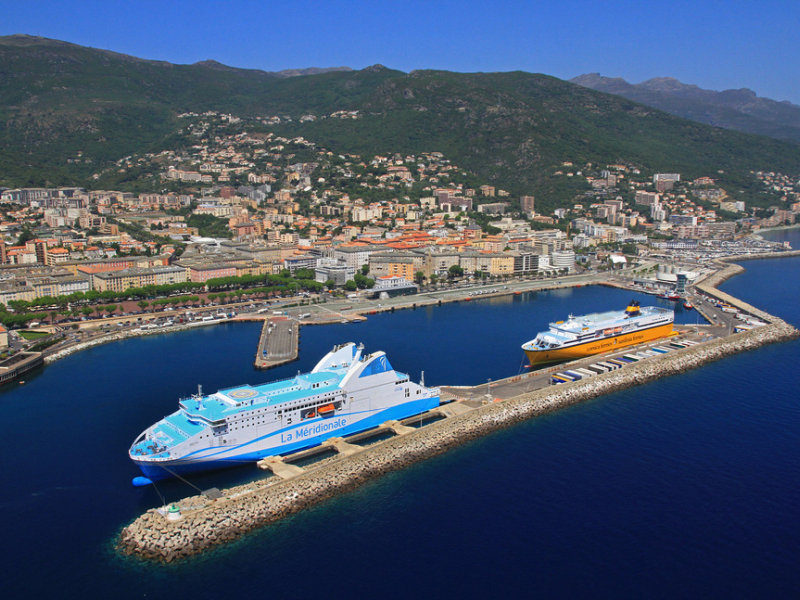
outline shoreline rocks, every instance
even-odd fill
[[[125,339],[149,335],[164,334],[179,331],[183,331],[189,329],[189,325],[178,325],[163,329],[128,331],[119,331],[114,333],[110,333],[101,337],[74,344],[53,353],[44,358],[45,365],[51,363],[66,357],[74,353],[96,346]]]

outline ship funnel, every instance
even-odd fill
[[[631,316],[637,316],[640,314],[639,305],[639,301],[631,301],[625,311],[626,316],[630,317]]]

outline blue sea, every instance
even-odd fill
[[[609,288],[593,287],[484,300],[371,316],[366,323],[302,328],[299,361],[263,374],[251,369],[260,327],[256,324],[232,324],[114,343],[79,353],[26,376],[26,384],[0,388],[0,410],[6,442],[0,455],[2,526],[2,589],[4,598],[275,598],[503,598],[796,598],[800,592],[800,417],[797,388],[800,341],[778,344],[729,358],[680,375],[607,396],[514,426],[378,480],[250,535],[235,544],[177,565],[155,565],[115,555],[114,536],[140,513],[161,503],[154,488],[133,488],[129,481],[139,473],[127,458],[127,448],[142,430],[176,408],[177,398],[195,392],[286,377],[308,369],[336,342],[364,342],[367,351],[384,349],[394,367],[417,380],[424,370],[426,384],[479,384],[524,370],[521,345],[552,321],[566,316],[619,308],[633,298],[651,304],[655,298]],[[745,262],[746,272],[724,284],[723,289],[800,327],[800,258]],[[258,475],[252,466],[193,478],[200,488],[236,484]],[[169,502],[195,492],[181,482],[165,482],[158,487]],[[800,231],[771,233],[800,249]],[[697,314],[678,312],[677,321],[694,324]]]

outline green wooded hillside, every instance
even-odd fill
[[[623,162],[650,172],[680,171],[685,179],[709,174],[733,191],[751,185],[750,170],[770,170],[791,173],[800,172],[800,145],[717,128],[685,120],[634,102],[543,75],[520,72],[467,74],[437,71],[398,72],[378,65],[359,71],[342,71],[287,78],[259,71],[225,68],[209,63],[177,66],[30,36],[0,37],[0,186],[81,185],[91,187],[93,173],[126,155],[161,150],[181,137],[175,134],[183,125],[177,114],[215,110],[243,117],[281,115],[294,119],[273,128],[276,133],[300,136],[339,153],[413,153],[439,151],[486,182],[495,184],[515,194],[534,194],[551,206],[572,197],[581,185],[555,173],[562,162],[605,164]],[[360,119],[319,118],[340,110],[359,110]],[[307,113],[319,117],[316,121],[301,124],[297,119]]]

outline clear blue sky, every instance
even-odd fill
[[[404,71],[431,68],[463,72],[520,70],[543,73],[566,79],[589,71],[622,78],[635,83],[657,76],[669,76],[710,89],[750,88],[763,96],[800,103],[800,45],[797,32],[800,25],[800,0],[673,1],[669,2],[576,0],[489,1],[301,0],[183,0],[76,0],[0,0],[0,34],[26,33],[173,63],[191,63],[210,58],[235,67],[269,70],[310,67],[347,66],[358,69],[377,63]]]

